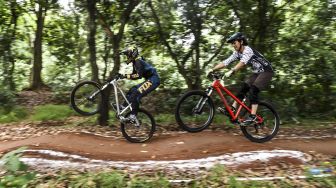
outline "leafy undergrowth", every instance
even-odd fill
[[[215,187],[253,187],[257,188],[264,187],[320,187],[329,188],[336,187],[336,176],[319,178],[309,176],[305,179],[287,179],[267,181],[257,181],[241,180],[238,178],[238,174],[233,173],[223,167],[220,165],[213,168],[206,174],[196,179],[189,180],[184,177],[180,177],[180,180],[186,180],[184,181],[176,181],[160,173],[155,173],[150,175],[132,174],[125,172],[118,171],[102,172],[68,172],[64,171],[59,175],[43,175],[31,183],[32,186],[41,187],[119,187],[132,187],[160,188],[171,187],[198,187],[202,188]]]
[[[56,120],[61,121],[59,120],[64,120],[69,117],[75,115],[75,113],[69,106],[63,105],[55,105],[50,104],[46,105],[37,106],[32,110],[28,110],[28,109],[21,106],[16,106],[11,109],[12,110],[7,110],[0,108],[0,123],[20,122],[21,121],[43,121]]]
[[[112,187],[119,188],[127,187],[132,188],[149,188],[184,187],[202,188],[215,187],[253,187],[257,188],[262,187],[320,187],[329,188],[336,187],[336,178],[335,173],[328,177],[315,177],[306,172],[306,178],[302,179],[290,177],[289,175],[283,174],[281,175],[288,178],[273,180],[262,180],[255,181],[239,178],[245,176],[240,172],[234,171],[227,169],[222,165],[217,165],[203,174],[191,179],[186,176],[178,176],[179,180],[161,172],[139,173],[125,171],[117,171],[113,170],[107,171],[69,171],[63,170],[59,172],[40,173],[29,170],[27,166],[18,159],[21,157],[22,151],[26,148],[21,148],[4,155],[1,159],[2,170],[0,170],[0,188],[9,187],[34,187],[38,188],[69,187],[82,187],[89,188],[104,187],[108,188]],[[334,170],[336,166],[336,161],[329,164]]]
[[[54,105],[48,104],[50,105],[37,106],[35,109],[34,113],[31,117],[31,119],[37,121],[56,120],[63,120],[72,115],[74,115],[74,113],[72,109],[65,105]]]
[[[6,109],[1,109],[0,107],[0,123],[4,123],[17,122],[23,120],[28,117],[29,114],[27,110],[23,107],[18,106],[16,107],[15,107],[9,111],[4,110]]]
[[[55,121],[66,122],[68,118],[75,117],[82,117],[67,105],[60,105],[48,104],[46,105],[42,105],[36,106],[30,110],[22,106],[13,106],[10,110],[0,107],[0,124],[9,123],[32,122],[42,122]],[[314,128],[329,128],[334,127],[336,123],[336,119],[332,117],[328,119],[314,119],[298,118],[294,118],[290,121],[285,121],[281,122],[281,128],[305,128],[309,129]],[[156,123],[160,126],[165,130],[181,130],[176,122],[174,113],[163,113],[161,114],[151,114],[154,116]],[[212,122],[209,128],[212,129],[231,129],[237,127],[231,123],[228,117],[220,113],[216,113]],[[98,120],[98,114],[93,116],[78,118],[83,120],[84,124],[89,125],[97,125]],[[109,122],[111,124],[119,124],[114,112],[110,111]]]
[[[27,148],[22,148],[15,150],[8,153],[1,157],[0,166],[2,170],[3,171],[0,171],[1,176],[0,179],[0,188],[11,187],[25,187],[36,178],[36,174],[35,172],[31,172],[28,170],[28,166],[19,160],[22,154],[22,151],[26,149]]]

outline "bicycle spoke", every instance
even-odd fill
[[[190,132],[197,132],[202,130],[206,128],[211,122],[214,114],[213,107],[214,109],[213,104],[211,100],[204,92],[197,91],[193,91],[191,92],[186,94],[182,97],[178,103],[178,107],[175,115],[177,119],[177,121],[182,128]]]
[[[98,84],[94,82],[90,81],[84,81],[86,82],[79,83],[72,92],[71,95],[71,103],[73,107],[74,110],[83,115],[92,115],[98,112],[99,104],[101,102],[102,98]]]
[[[132,142],[144,142],[151,138],[155,129],[155,125],[154,121],[150,115],[146,112],[142,111],[138,111],[137,118],[139,122],[139,125],[136,124],[136,122],[124,122],[122,125],[122,132],[126,139]]]
[[[276,134],[279,128],[279,120],[277,115],[273,109],[267,104],[263,103],[258,105],[258,109],[257,114],[264,120],[260,123],[255,123],[257,124],[241,127],[244,134],[244,135],[252,141],[259,142],[264,142],[269,140],[273,138]]]

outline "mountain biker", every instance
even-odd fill
[[[144,78],[145,81],[130,88],[126,95],[127,99],[131,104],[132,110],[129,117],[129,120],[134,120],[138,125],[139,123],[136,117],[139,107],[139,103],[142,97],[146,96],[149,93],[156,89],[160,84],[160,79],[158,74],[155,68],[151,65],[145,61],[143,57],[138,58],[139,54],[138,50],[136,47],[132,49],[127,49],[119,53],[127,57],[126,64],[132,63],[133,69],[132,74],[120,74],[118,73],[117,77],[121,78],[125,78],[133,80]]]
[[[243,125],[251,125],[256,119],[256,114],[258,106],[258,95],[261,90],[268,86],[274,74],[274,71],[272,67],[270,62],[266,60],[264,56],[257,51],[248,46],[247,38],[241,33],[237,32],[227,39],[226,43],[231,43],[234,49],[233,54],[221,63],[217,65],[210,70],[208,74],[219,69],[221,69],[227,66],[234,61],[238,60],[240,62],[234,66],[231,70],[225,73],[225,77],[229,77],[246,65],[252,66],[252,73],[243,83],[240,91],[236,96],[241,100],[246,96],[247,92],[250,92],[250,101],[252,106],[251,113],[247,119],[243,121]],[[233,110],[237,108],[237,102],[234,102],[232,105]]]

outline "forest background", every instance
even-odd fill
[[[159,88],[144,99],[143,105],[155,114],[173,114],[177,98],[189,89],[203,89],[210,83],[205,74],[208,69],[221,62],[231,54],[233,49],[225,40],[233,33],[239,31],[246,35],[250,46],[261,52],[271,62],[276,71],[271,86],[260,94],[262,98],[272,102],[280,114],[282,121],[297,121],[301,118],[306,119],[327,119],[336,117],[336,44],[336,2],[332,0],[240,0],[219,1],[214,0],[76,0],[9,0],[0,2],[0,116],[11,113],[18,105],[16,98],[20,92],[29,90],[42,92],[51,90],[55,102],[69,104],[69,93],[76,83],[83,80],[92,80],[102,83],[108,78],[118,73],[130,73],[133,69],[124,63],[125,59],[116,54],[121,50],[131,46],[137,46],[142,56],[157,68],[162,83]],[[251,72],[247,69],[240,72],[225,82],[233,89],[239,88],[241,81]],[[125,80],[123,84],[125,89],[137,83]],[[100,124],[105,124],[109,118],[101,113]]]

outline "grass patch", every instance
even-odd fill
[[[72,115],[75,115],[75,112],[70,108],[66,105],[54,105],[48,104],[50,105],[37,106],[35,109],[35,111],[31,118],[32,120],[37,121],[58,120],[63,120]]]
[[[300,118],[296,118],[295,121],[292,121],[282,122],[281,126],[284,127],[295,127],[311,129],[312,128],[329,128],[333,127],[336,123],[336,119],[335,118],[325,119],[314,119]]]
[[[222,127],[226,127],[233,128],[236,126],[230,121],[229,117],[226,116],[222,114],[218,113],[216,114],[215,114],[212,124]]]
[[[156,188],[158,187],[163,188],[170,187],[170,184],[168,180],[162,176],[154,175],[154,177],[144,176],[139,175],[139,176],[136,175],[130,179],[129,175],[124,173],[115,171],[95,173],[91,172],[87,173],[72,172],[70,171],[68,172],[64,171],[57,176],[49,177],[45,176],[38,179],[34,183],[30,184],[38,187],[43,185],[45,187],[83,187],[92,188],[96,187],[109,188],[122,188],[126,187],[133,188]]]
[[[5,123],[16,122],[24,119],[29,115],[28,111],[24,107],[18,106],[16,106],[10,111],[6,113],[5,114],[5,110],[1,109],[0,110],[0,123]]]
[[[174,114],[158,114],[160,115],[155,115],[154,118],[156,122],[156,123],[163,124],[169,124],[176,123],[175,116]]]

